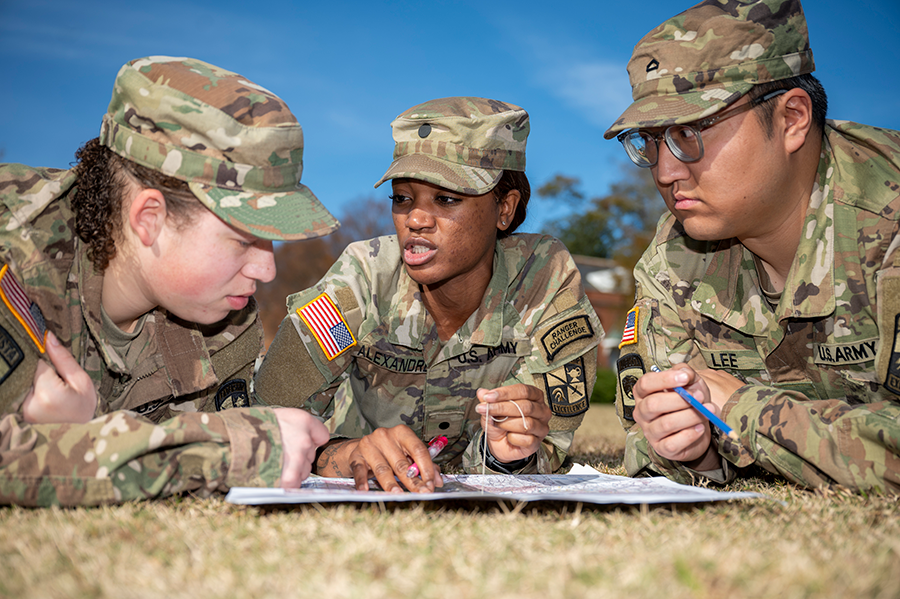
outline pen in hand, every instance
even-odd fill
[[[673,390],[709,421],[723,432],[726,436],[735,441],[739,440],[738,434],[729,426],[682,387],[677,386]],[[662,372],[655,364],[649,368],[654,372]]]
[[[428,449],[429,454],[432,459],[436,458],[439,453],[448,445],[448,438],[442,435],[436,437],[429,442]],[[419,467],[414,463],[409,466],[406,474],[409,479],[419,475]]]

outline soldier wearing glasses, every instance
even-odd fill
[[[825,119],[827,100],[822,86],[810,73],[815,69],[803,12],[798,0],[766,0],[754,3],[708,0],[664,22],[638,42],[628,66],[635,101],[604,135],[619,139],[633,163],[650,170],[671,214],[661,218],[655,239],[635,268],[636,296],[619,362],[618,412],[628,433],[625,463],[630,476],[663,475],[682,482],[727,482],[760,468],[807,487],[843,485],[852,489],[900,493],[900,178],[900,132]],[[672,389],[684,387],[740,433],[738,442],[719,436]],[[648,372],[655,363],[663,372]]]

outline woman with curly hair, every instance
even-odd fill
[[[299,180],[302,169],[302,129],[282,100],[241,76],[197,60],[156,56],[130,62],[120,70],[99,137],[86,143],[77,153],[78,164],[70,171],[0,164],[0,410],[7,415],[0,423],[0,499],[25,504],[106,502],[197,489],[205,492],[238,484],[295,486],[309,473],[314,448],[327,439],[325,428],[305,411],[267,409],[251,402],[250,385],[262,346],[262,329],[253,296],[257,283],[275,277],[273,241],[310,238],[331,233],[339,224]]]

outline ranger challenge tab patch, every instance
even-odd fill
[[[340,311],[334,304],[327,294],[323,293],[296,311],[307,325],[329,361],[333,359],[357,343]]]
[[[561,351],[564,348],[575,341],[586,338],[590,338],[594,336],[594,332],[590,322],[587,316],[579,315],[562,321],[554,326],[540,337],[540,341],[547,355],[547,362],[551,362]]]
[[[589,399],[586,394],[585,373],[583,357],[579,358],[549,373],[543,374],[547,396],[551,410],[556,416],[567,417],[577,416],[586,412],[589,406]]]

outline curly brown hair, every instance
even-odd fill
[[[197,210],[203,206],[190,190],[187,183],[125,159],[100,143],[97,137],[83,144],[75,155],[78,162],[74,168],[77,178],[77,187],[72,199],[72,206],[75,213],[75,230],[78,237],[88,245],[88,255],[97,269],[105,270],[116,253],[116,241],[121,239],[124,203],[131,185],[157,189],[165,196],[167,215],[173,217],[178,228],[189,226]]]
[[[520,192],[521,198],[509,227],[505,230],[498,230],[497,238],[501,239],[507,237],[513,233],[524,221],[527,215],[527,206],[531,192],[530,184],[527,177],[524,172],[507,170],[504,170],[499,181],[493,190],[493,192],[498,203],[511,191],[515,189]]]

